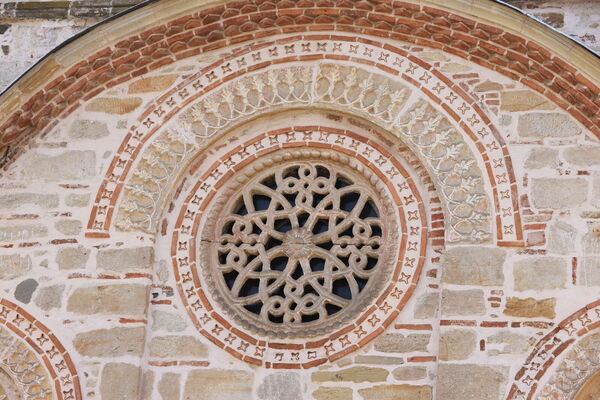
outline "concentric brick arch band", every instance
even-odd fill
[[[5,299],[0,299],[0,391],[4,390],[8,399],[12,399],[14,394],[17,399],[28,400],[79,400],[83,398],[81,392],[78,374],[69,355],[63,346],[51,331],[39,321],[20,307]]]
[[[494,236],[500,245],[522,245],[522,231],[516,183],[509,154],[503,140],[489,118],[472,97],[430,65],[404,50],[365,38],[357,37],[321,35],[294,35],[242,49],[195,74],[165,94],[138,117],[138,123],[130,129],[106,174],[97,196],[88,225],[88,236],[102,237],[109,233],[119,203],[128,205],[138,211],[143,209],[138,202],[131,203],[131,191],[138,193],[148,186],[142,182],[135,183],[135,176],[148,176],[140,159],[151,157],[152,143],[193,140],[199,149],[190,149],[169,167],[169,176],[179,176],[182,166],[211,140],[249,118],[253,118],[281,107],[316,107],[346,110],[350,114],[369,119],[402,139],[428,169],[440,192],[450,220],[448,241],[482,242]],[[264,99],[263,105],[246,103],[239,109],[232,108],[229,115],[218,115],[212,108],[217,103],[230,108],[234,97],[241,99],[254,89],[255,79],[264,80],[264,87],[274,80],[284,85],[289,79],[306,86],[304,94],[299,97],[290,92],[283,97]],[[364,92],[394,88],[387,93],[381,92],[386,101],[378,102],[329,94],[323,85],[335,86],[341,84],[359,87],[363,79],[378,84],[370,88],[359,88]],[[146,220],[121,219],[119,226],[126,230],[154,231],[160,207],[146,210]],[[457,218],[452,209],[460,204],[454,197],[457,191],[468,191],[475,211],[464,218]],[[447,161],[456,165],[465,187],[448,186],[447,173],[439,168]],[[216,118],[216,123],[207,122],[198,133],[191,134],[190,124],[209,114]],[[157,193],[148,194],[152,204],[160,203],[168,188],[163,188]],[[436,133],[436,143],[423,146],[422,138]],[[374,73],[363,68],[366,63],[381,72]],[[433,155],[441,150],[442,140],[446,146],[445,155]],[[162,185],[155,178],[150,186]],[[164,185],[168,186],[171,179],[164,179]],[[354,75],[355,81],[343,80]]]

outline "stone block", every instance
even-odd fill
[[[46,237],[48,233],[47,227],[45,225],[37,224],[22,224],[10,225],[3,223],[0,227],[0,241],[21,241],[33,239],[42,237]]]
[[[583,257],[580,261],[581,266],[577,274],[577,284],[583,286],[600,286],[600,257],[596,256],[586,256],[588,257]]]
[[[590,167],[600,165],[600,146],[596,145],[588,144],[589,145],[568,148],[563,151],[563,155],[566,161],[574,165],[582,167]]]
[[[445,254],[443,259],[442,274],[442,282],[447,283],[461,285],[496,286],[500,286],[504,284],[504,280],[503,265],[505,260],[506,254],[505,250],[497,248],[488,248],[481,246],[475,247],[456,247],[448,249]]]
[[[116,357],[129,355],[138,357],[142,355],[144,350],[145,334],[145,327],[115,327],[107,329],[101,329],[78,333],[75,338],[73,343],[75,348],[81,355],[91,357]]]
[[[406,353],[418,351],[425,352],[427,351],[427,347],[430,341],[430,335],[426,334],[411,334],[405,335],[398,333],[388,333],[380,336],[374,340],[374,350],[389,353]]]
[[[527,336],[522,335],[506,331],[502,331],[492,335],[487,338],[488,347],[497,344],[503,346],[499,349],[489,349],[488,354],[492,356],[502,354],[524,354],[530,350],[530,344]]]
[[[65,204],[70,207],[84,207],[88,205],[90,201],[91,195],[88,193],[81,194],[77,194],[73,193],[66,196],[65,200]]]
[[[22,256],[18,254],[14,254],[10,255],[0,255],[0,265],[2,266],[0,269],[0,280],[7,280],[15,278],[24,274],[30,270],[32,265],[31,259],[29,255]]]
[[[548,99],[537,93],[531,90],[513,90],[511,91],[504,91],[500,93],[500,106],[501,110],[512,112],[517,112],[535,110],[548,110],[556,108]]]
[[[529,153],[527,158],[525,162],[525,168],[528,169],[557,168],[559,164],[558,151],[551,148],[539,147],[537,148],[533,148]]]
[[[80,233],[82,229],[82,225],[81,221],[77,220],[60,220],[55,223],[55,227],[61,234],[69,236],[74,236]]]
[[[135,81],[130,84],[128,90],[129,94],[145,93],[154,92],[161,92],[167,89],[174,83],[178,76],[179,75],[173,74],[167,75],[162,75],[144,78]]]
[[[162,337],[154,337],[151,342],[150,347],[150,356],[158,358],[169,358],[174,359],[190,357],[191,358],[206,358],[208,354],[206,345],[199,341],[194,336],[164,336]]]
[[[477,289],[470,290],[443,290],[442,295],[442,315],[447,317],[454,316],[463,316],[484,315],[486,312],[484,297],[484,291]]]
[[[321,371],[313,372],[311,376],[313,382],[352,382],[356,383],[365,382],[382,382],[386,380],[389,373],[387,369],[363,366],[357,366],[337,371]]]
[[[436,398],[446,400],[498,400],[503,396],[508,376],[508,368],[500,366],[496,367],[472,364],[449,364],[441,363],[438,367],[438,377],[436,387]]]
[[[561,289],[566,287],[569,272],[566,260],[562,258],[552,257],[535,257],[533,258],[528,258],[517,261],[514,266],[514,287],[516,291],[537,290],[535,291],[544,290]]]
[[[343,387],[320,387],[311,394],[315,400],[353,400],[353,393],[352,389]]]
[[[138,97],[126,98],[101,98],[103,97],[92,100],[85,108],[86,111],[99,112],[110,114],[122,115],[130,113],[142,105],[142,99]]]
[[[143,285],[133,284],[114,284],[112,285],[101,285],[81,288],[77,288],[70,296],[67,305],[67,311],[82,314],[114,314],[137,315],[144,314],[148,301],[148,287]]]
[[[380,385],[357,390],[364,400],[395,400],[399,399],[406,400],[432,400],[432,387],[428,386],[396,385]]]
[[[475,349],[477,341],[477,336],[474,331],[465,329],[454,329],[442,332],[440,337],[439,356],[440,360],[445,361],[467,360],[473,353]]]
[[[592,205],[597,208],[600,208],[600,177],[597,176],[593,178],[592,184]]]
[[[22,206],[29,211],[31,211],[31,206],[35,206],[47,209],[56,208],[59,203],[59,199],[58,195],[54,194],[28,193],[10,193],[6,194],[0,195],[0,209],[4,209],[11,210],[12,212],[16,211]]]
[[[582,178],[538,178],[532,179],[531,196],[532,203],[536,208],[545,209],[561,209],[574,208],[583,204],[587,198],[588,185],[586,180]]]
[[[380,356],[376,355],[356,355],[354,362],[357,364],[367,364],[390,365],[399,365],[404,363],[404,358],[400,357]]]
[[[100,391],[102,400],[114,400],[137,399],[139,396],[139,391],[141,375],[141,370],[139,367],[125,363],[107,363],[102,370],[100,386]]]
[[[570,115],[555,113],[528,113],[520,116],[518,122],[518,132],[519,136],[529,138],[564,137],[577,135],[581,133],[581,129]]]
[[[425,367],[405,366],[407,367],[399,367],[393,370],[392,374],[396,380],[405,381],[410,381],[424,379],[427,377],[427,368]]]
[[[230,400],[252,400],[252,390],[253,374],[245,371],[227,370],[192,370],[188,375],[185,385],[183,400],[221,400],[225,399]]]
[[[39,285],[37,281],[33,279],[26,279],[18,284],[15,289],[14,295],[17,300],[27,305],[31,300],[33,294]]]
[[[109,135],[110,133],[106,124],[106,123],[100,121],[84,120],[75,120],[71,126],[69,130],[69,137],[75,139],[97,139],[105,137]]]
[[[184,330],[187,325],[184,319],[178,314],[164,311],[157,310],[152,313],[152,329],[155,331],[160,331],[162,330],[170,332],[180,332]]]
[[[416,319],[427,319],[434,318],[437,314],[439,306],[439,293],[427,293],[420,296],[416,301],[414,315]]]
[[[153,261],[153,247],[140,247],[142,248],[114,249],[99,250],[97,256],[97,268],[99,269],[115,271],[126,271],[138,269],[149,269]]]
[[[35,154],[23,161],[23,172],[24,178],[33,181],[39,180],[52,181],[62,181],[81,180],[95,176],[96,158],[94,151],[78,151],[72,150],[56,155],[48,155],[40,153]]]
[[[564,254],[568,254],[574,252],[574,244],[576,240],[578,231],[575,227],[563,221],[557,221],[551,225],[549,229],[548,242],[547,248],[551,253]]]
[[[61,248],[58,252],[56,258],[56,262],[60,270],[82,269],[84,268],[89,258],[90,250],[82,246],[72,247]]]
[[[65,285],[54,285],[52,286],[43,287],[38,290],[34,301],[37,306],[41,309],[45,311],[49,311],[55,308],[61,308],[62,304],[62,296],[64,291]]]
[[[303,400],[303,387],[299,373],[291,372],[281,372],[266,376],[262,383],[257,387],[257,396],[259,400]]]
[[[531,298],[532,297],[523,299],[514,297],[509,297],[507,300],[504,314],[510,316],[528,318],[534,318],[538,317],[551,319],[555,319],[555,310],[556,298],[550,298],[538,300]]]
[[[179,374],[173,373],[165,373],[162,377],[158,384],[158,391],[161,397],[161,400],[180,400],[180,378]]]
[[[593,254],[600,254],[600,222],[589,222],[587,225],[588,230],[583,237],[583,248],[584,254],[588,255]]]

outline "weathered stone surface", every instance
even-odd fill
[[[25,208],[30,211],[32,205],[47,209],[57,207],[59,203],[59,199],[58,195],[54,194],[28,193],[12,193],[0,195],[0,209],[7,209],[14,211],[18,209],[22,206],[26,206]]]
[[[71,126],[69,132],[69,137],[75,139],[98,139],[109,135],[110,133],[105,123],[100,121],[82,120],[75,120]]]
[[[570,253],[574,251],[573,245],[576,239],[578,230],[574,226],[562,221],[557,221],[551,225],[549,229],[547,249],[552,253],[565,254]]]
[[[31,264],[32,266],[30,255],[22,256],[18,254],[14,254],[10,255],[4,255],[0,256],[0,265],[2,266],[0,269],[0,279],[5,280],[12,279],[22,275],[31,269]]]
[[[353,382],[357,383],[362,382],[381,382],[386,380],[389,373],[386,369],[362,366],[353,367],[337,371],[320,371],[312,373],[311,377],[313,382]]]
[[[489,248],[478,246],[476,247],[456,247],[448,249],[444,256],[442,271],[442,282],[453,284],[466,285],[496,286],[500,286],[504,284],[503,264],[507,253],[503,249],[497,248]]]
[[[465,360],[472,354],[475,349],[477,338],[475,331],[464,329],[454,329],[442,332],[440,339],[439,354],[440,360],[445,361]]]
[[[394,400],[398,399],[407,400],[432,400],[432,388],[429,386],[395,385],[380,385],[358,390],[359,394],[363,397],[364,400]]]
[[[592,201],[591,201],[593,206],[597,208],[600,208],[600,177],[595,177],[592,182],[592,188],[593,194]]]
[[[221,400],[225,399],[230,400],[252,400],[252,388],[253,374],[245,371],[227,370],[194,370],[189,373],[186,382],[184,392],[184,400]]]
[[[565,259],[554,257],[537,257],[535,258],[529,258],[517,261],[514,268],[514,286],[516,291],[537,290],[545,290],[565,288],[569,273],[567,263]]]
[[[404,367],[398,367],[391,372],[396,380],[407,381],[418,380],[426,378],[427,374],[427,370],[426,367],[421,367],[408,366]]]
[[[115,357],[128,355],[135,356],[140,356],[143,354],[145,337],[145,327],[114,327],[116,328],[102,329],[78,333],[75,338],[73,343],[77,351],[82,355],[92,357]]]
[[[84,268],[89,258],[90,250],[83,246],[74,247],[62,248],[58,251],[56,258],[56,262],[60,270],[80,269]]]
[[[88,205],[90,201],[91,196],[89,193],[81,194],[77,194],[74,193],[67,195],[65,199],[65,204],[70,207],[84,207]]]
[[[600,254],[600,222],[589,222],[588,225],[588,230],[585,234],[583,238],[583,246],[584,254],[588,255],[593,254]]]
[[[566,161],[572,164],[583,167],[588,167],[593,166],[600,165],[600,146],[588,144],[588,145],[569,148],[564,150],[563,155]]]
[[[40,153],[35,154],[24,161],[24,167],[23,171],[24,177],[30,180],[62,181],[86,179],[95,175],[96,160],[94,151],[78,151],[72,150],[56,155],[48,155]]]
[[[118,249],[99,250],[97,257],[97,268],[106,270],[119,271],[125,271],[135,269],[149,269],[153,260],[153,247],[140,247],[142,248]]]
[[[18,284],[15,289],[14,295],[16,299],[23,303],[27,304],[30,302],[34,292],[40,284],[36,280],[32,279],[26,279]]]
[[[577,284],[584,286],[600,286],[600,257],[596,256],[589,256],[581,258],[581,267],[579,270],[577,278]]]
[[[485,315],[486,309],[484,299],[484,291],[477,289],[473,289],[471,290],[461,290],[457,291],[449,290],[443,290],[442,295],[442,315],[447,316],[458,316],[481,315]]]
[[[141,392],[142,390],[141,400],[153,400],[152,396],[153,394],[154,375],[154,371],[146,371],[143,373],[142,384]]]
[[[426,293],[418,298],[415,306],[414,317],[417,319],[427,319],[435,317],[438,311],[439,305],[439,293]]]
[[[546,137],[565,137],[581,134],[581,128],[575,122],[571,116],[565,114],[551,113],[529,113],[520,116],[518,122],[518,132],[521,137],[545,138]]]
[[[93,100],[86,106],[85,111],[100,112],[111,114],[123,115],[132,112],[142,104],[142,99],[138,97],[131,98],[97,98]]]
[[[531,198],[533,205],[537,208],[561,209],[577,207],[585,202],[587,198],[587,192],[588,188],[586,179],[581,178],[538,178],[532,180]]]
[[[162,330],[170,332],[180,332],[184,330],[187,326],[185,321],[179,314],[163,311],[157,310],[152,313],[152,328],[154,331],[158,331]]]
[[[353,392],[352,389],[343,387],[320,387],[311,394],[315,400],[352,400],[353,396]]]
[[[47,227],[43,225],[39,224],[23,224],[9,225],[5,223],[0,226],[0,241],[19,241],[33,239],[47,236],[48,232]]]
[[[555,310],[556,298],[550,298],[539,300],[532,298],[528,298],[522,299],[514,297],[508,297],[504,314],[509,316],[531,318],[539,317],[553,319],[555,316]]]
[[[505,331],[501,331],[487,338],[488,347],[491,347],[496,344],[502,345],[501,349],[489,349],[488,354],[492,356],[503,354],[525,354],[530,348],[530,344],[526,336],[511,332]]]
[[[136,399],[139,395],[138,389],[140,385],[141,371],[139,367],[125,363],[109,363],[104,366],[102,372],[100,386],[101,396],[102,400],[115,400]]]
[[[55,223],[55,226],[58,231],[64,235],[78,235],[82,229],[82,225],[81,221],[77,220],[60,220]]]
[[[162,75],[145,78],[140,79],[133,82],[129,85],[128,92],[130,94],[145,93],[152,92],[163,91],[170,87],[174,83],[178,76],[179,75],[173,74],[168,75]]]
[[[150,353],[151,357],[164,358],[180,358],[184,357],[197,358],[207,358],[207,350],[206,345],[191,336],[165,336],[163,337],[154,337],[151,342],[150,347]]]
[[[114,285],[100,285],[76,289],[69,298],[67,306],[67,311],[83,314],[125,314],[132,315],[145,313],[147,302],[148,304],[148,289],[146,286],[134,284],[116,284]]]
[[[436,388],[436,398],[446,400],[499,400],[503,393],[504,388],[507,382],[508,368],[504,367],[495,367],[471,364],[445,364],[443,363],[438,365],[438,378]]]
[[[300,374],[293,372],[282,372],[269,375],[262,382],[257,389],[257,395],[259,400],[301,400],[304,398]]]
[[[503,85],[496,82],[493,82],[489,80],[484,81],[484,82],[477,84],[474,89],[476,92],[497,91],[501,90],[503,89]]]
[[[52,285],[54,286],[43,287],[38,290],[34,301],[36,305],[44,311],[48,311],[55,308],[60,308],[62,305],[62,295],[64,291],[65,285]]]
[[[355,358],[355,364],[368,364],[391,365],[399,365],[404,363],[404,358],[400,357],[378,356],[376,355],[357,355]]]
[[[553,104],[549,102],[546,98],[531,90],[513,90],[511,91],[505,91],[501,92],[500,105],[501,110],[512,112],[536,110],[547,110],[555,108]]]
[[[424,334],[411,334],[405,335],[398,333],[389,333],[380,336],[374,340],[374,347],[376,351],[387,352],[404,353],[418,351],[426,351],[430,340],[430,335]]]
[[[165,373],[162,377],[158,384],[158,391],[161,397],[161,400],[180,400],[180,378],[179,374],[173,373]]]
[[[559,164],[558,155],[558,151],[552,148],[536,147],[531,150],[525,162],[525,168],[530,169],[552,168],[556,168]]]

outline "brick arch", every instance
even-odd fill
[[[342,36],[306,35],[295,35],[233,51],[233,55],[225,57],[188,78],[174,88],[163,94],[137,117],[137,121],[121,144],[98,192],[88,225],[88,237],[105,237],[110,230],[116,206],[128,181],[137,173],[136,161],[144,158],[153,141],[165,139],[164,127],[170,120],[183,119],[176,114],[186,114],[185,107],[191,107],[198,99],[219,97],[218,90],[229,91],[245,76],[270,67],[314,63],[315,59],[351,67],[361,71],[364,64],[380,71],[387,86],[400,83],[409,87],[438,110],[439,115],[453,122],[476,163],[485,179],[485,192],[490,195],[496,238],[501,245],[522,245],[522,233],[516,184],[511,162],[506,145],[491,120],[471,96],[429,64],[407,51],[366,38]],[[392,115],[387,120],[378,116],[358,113],[377,122],[383,129],[394,131],[402,139],[401,127],[393,125],[398,116]],[[219,130],[231,129],[229,121],[218,128],[207,127],[206,136],[217,135]],[[296,102],[302,106],[317,106],[319,102],[315,100]],[[273,103],[268,110],[254,110],[252,117],[273,111]],[[424,156],[420,156],[422,162],[428,165],[429,161]],[[361,110],[346,107],[351,114]],[[401,108],[389,112],[400,114]],[[322,103],[318,106],[328,108],[328,104]],[[181,169],[183,164],[178,163],[176,167]],[[331,104],[343,108],[343,104]]]
[[[577,347],[589,334],[597,334],[600,330],[600,299],[581,308],[563,320],[552,330],[536,343],[533,349],[516,375],[505,400],[512,400],[531,399],[537,394],[543,394],[543,390],[547,390],[549,398],[557,398],[552,396],[552,391],[557,389],[552,387],[544,388],[543,383],[548,382],[548,370],[560,375],[560,371],[556,371],[557,364],[562,361],[567,351]],[[575,396],[576,391],[570,394]]]
[[[272,1],[242,0],[203,9],[129,36],[100,50],[76,63],[62,66],[63,72],[52,73],[62,65],[50,57],[45,61],[47,68],[34,78],[24,80],[21,90],[28,93],[36,82],[46,82],[48,74],[54,78],[49,82],[36,84],[43,87],[26,99],[21,99],[22,94],[15,87],[5,94],[3,107],[7,116],[1,127],[0,152],[4,166],[18,154],[23,139],[51,130],[58,120],[73,112],[85,101],[118,84],[175,61],[234,44],[244,43],[281,33],[327,31],[358,33],[441,49],[503,74],[541,93],[566,110],[600,138],[600,93],[595,76],[587,74],[552,52],[552,48],[522,35],[454,13],[439,8],[389,0],[352,2],[347,0],[306,0],[295,2],[287,0]],[[547,28],[548,38],[556,35]],[[160,13],[159,5],[153,12]],[[594,65],[589,68],[593,75]]]

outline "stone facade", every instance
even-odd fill
[[[600,342],[600,203],[600,60],[594,54],[511,8],[488,0],[467,10],[459,0],[411,1],[240,1],[207,5],[181,0],[150,3],[87,33],[48,57],[0,97],[0,399],[145,399],[168,400],[229,399],[288,400],[394,399],[443,400],[592,399],[598,385]],[[133,4],[113,1],[100,4],[80,2],[1,2],[10,37],[36,17],[90,23]],[[595,36],[594,4],[579,2],[568,12],[556,2],[513,2],[595,47],[595,40],[576,31],[584,27]]]

